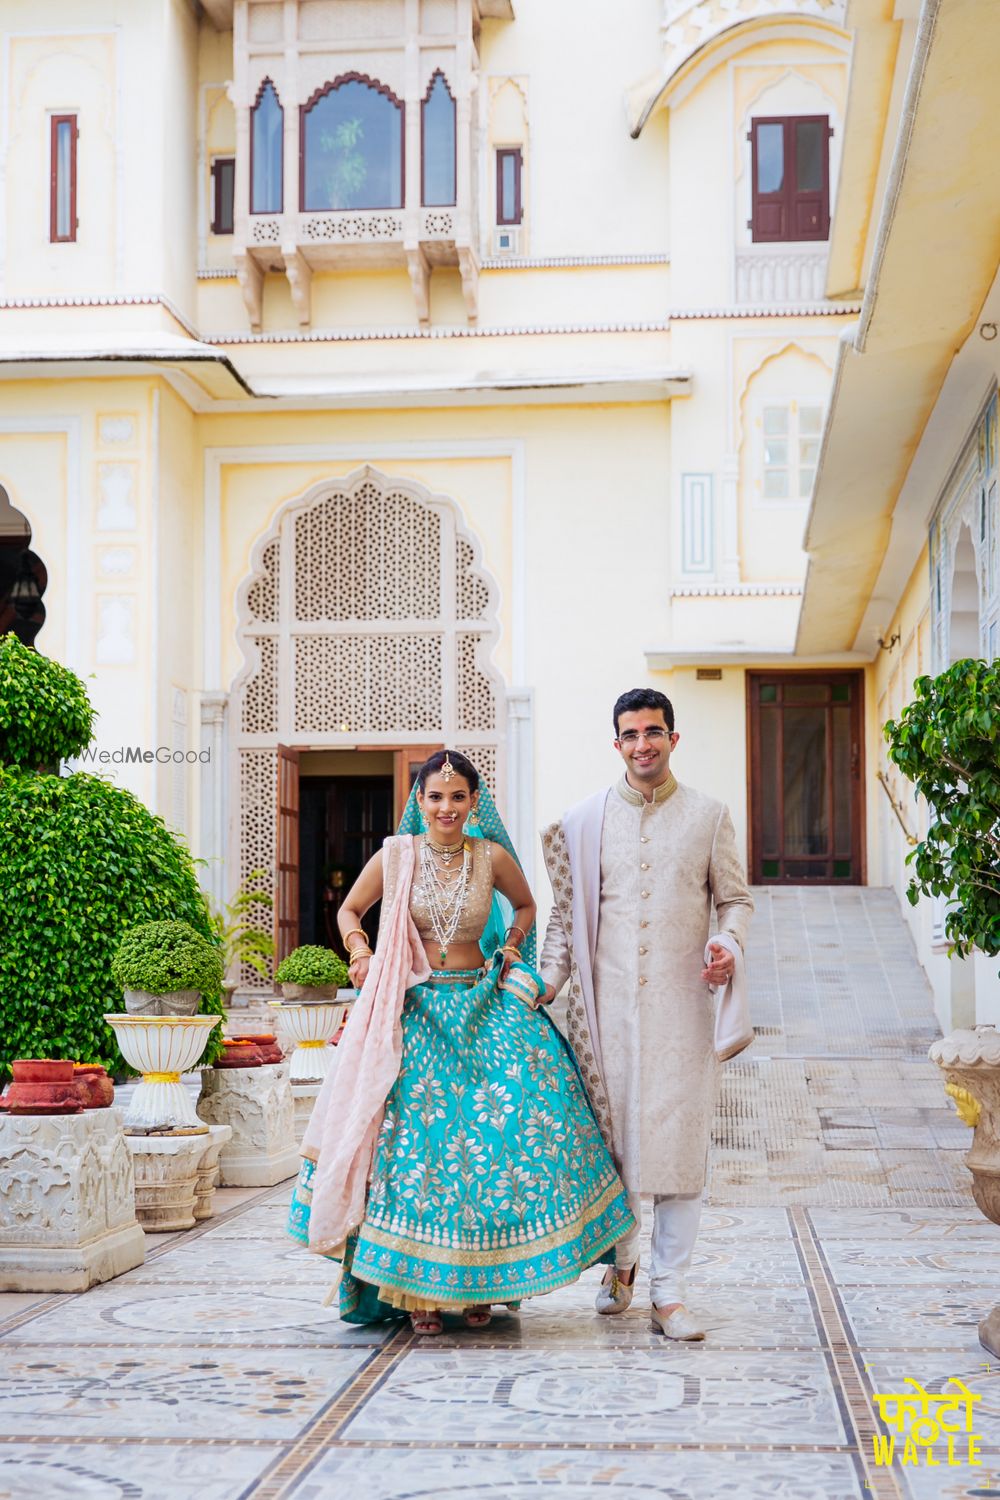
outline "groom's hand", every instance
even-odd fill
[[[735,967],[735,961],[731,952],[721,944],[715,943],[709,943],[709,950],[711,957],[708,966],[702,970],[701,979],[713,987],[721,987],[727,984],[733,975]]]
[[[556,993],[555,987],[547,983],[543,996],[541,998],[542,1003],[549,1004],[555,999]]]

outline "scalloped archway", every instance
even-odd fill
[[[505,686],[491,655],[499,634],[497,585],[483,567],[481,549],[453,501],[412,480],[398,480],[367,466],[344,479],[317,485],[283,508],[253,549],[250,572],[237,594],[238,638],[245,661],[230,695],[232,779],[236,792],[229,867],[242,880],[254,869],[275,870],[278,746],[340,749],[444,742],[470,755],[493,790],[504,787]]]

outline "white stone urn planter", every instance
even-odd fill
[[[1000,1032],[993,1025],[982,1025],[970,1030],[961,1029],[934,1043],[929,1051],[930,1059],[945,1073],[947,1093],[954,1099],[960,1118],[974,1129],[972,1146],[964,1159],[972,1175],[972,1190],[976,1203],[987,1218],[1000,1226]],[[1000,1357],[1000,1308],[998,1304],[979,1325],[980,1342],[993,1355]]]
[[[183,990],[166,993],[156,993],[126,988],[124,992],[125,1011],[130,1015],[158,1017],[192,1016],[196,1014],[202,1001],[199,990]]]
[[[142,1073],[142,1081],[135,1090],[124,1121],[125,1133],[142,1133],[164,1129],[200,1134],[207,1134],[207,1126],[196,1114],[194,1102],[180,1077],[197,1061],[205,1047],[209,1033],[221,1020],[217,1015],[150,1017],[110,1014],[105,1019],[114,1032],[121,1052],[130,1065]]]
[[[270,1003],[276,1012],[280,1043],[290,1065],[290,1081],[294,1084],[322,1081],[335,1063],[329,1044],[346,1020],[355,998],[354,991],[339,991],[334,999],[294,999]],[[299,986],[285,986],[286,991],[293,988],[299,990]]]

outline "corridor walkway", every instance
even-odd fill
[[[219,1217],[182,1236],[152,1238],[146,1266],[83,1296],[39,1299],[0,1296],[0,1500],[278,1500],[585,1500],[635,1495],[638,1500],[890,1500],[1000,1497],[1000,1379],[976,1341],[977,1319],[1000,1298],[1000,1231],[974,1208],[961,1158],[970,1133],[955,1120],[925,1051],[936,1030],[928,993],[892,896],[879,890],[762,892],[750,963],[760,1037],[751,1054],[728,1067],[692,1300],[711,1328],[704,1345],[669,1345],[649,1332],[642,1285],[630,1314],[601,1320],[591,1310],[597,1270],[576,1287],[497,1319],[488,1330],[417,1341],[408,1330],[351,1330],[320,1304],[329,1272],[282,1234],[289,1185],[259,1193],[219,1193]],[[977,1394],[974,1429],[982,1440],[983,1466],[949,1465],[944,1447],[932,1450],[939,1467],[873,1465],[874,1392],[900,1392],[907,1376],[936,1393],[955,1375]]]

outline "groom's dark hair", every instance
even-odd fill
[[[644,709],[658,709],[662,711],[668,731],[674,732],[674,711],[670,700],[662,693],[654,689],[638,688],[623,693],[615,702],[613,713],[615,736],[618,737],[620,715],[625,712],[632,712]]]

